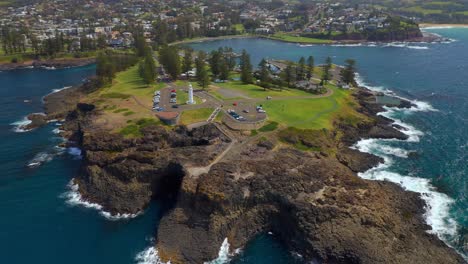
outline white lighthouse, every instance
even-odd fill
[[[191,84],[189,82],[188,98],[187,104],[195,104],[195,102],[193,98],[193,88]]]

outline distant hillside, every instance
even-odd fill
[[[440,0],[436,1],[418,0],[357,0],[341,1],[345,3],[360,4],[369,4],[370,7],[381,8],[389,11],[393,13],[411,17],[417,17],[421,18],[421,22],[440,23],[468,23],[468,0],[450,0],[446,1]]]

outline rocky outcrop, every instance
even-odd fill
[[[260,162],[245,160],[236,163],[230,162],[217,164],[209,173],[203,175],[198,179],[184,178],[175,209],[163,217],[158,228],[157,245],[160,257],[173,263],[201,263],[215,258],[219,247],[226,236],[233,249],[243,247],[247,241],[259,233],[271,231],[292,250],[301,254],[307,259],[314,259],[328,263],[462,263],[462,259],[452,250],[434,236],[425,232],[429,227],[425,225],[422,216],[424,204],[417,194],[405,192],[399,187],[391,183],[366,181],[359,178],[346,167],[333,159],[283,148],[271,159]]]
[[[99,114],[92,105],[82,104],[69,113],[64,127],[72,140],[80,144],[83,150],[83,164],[81,173],[76,181],[83,198],[101,204],[105,210],[113,213],[136,213],[142,210],[155,198],[170,207],[163,216],[157,229],[155,245],[162,260],[174,263],[202,263],[216,258],[220,246],[227,237],[232,249],[244,247],[247,242],[259,234],[272,231],[290,250],[300,253],[306,260],[313,259],[326,263],[463,263],[463,259],[434,235],[427,233],[430,227],[426,225],[422,216],[425,205],[418,194],[405,191],[394,183],[362,180],[355,173],[366,170],[380,162],[380,158],[348,148],[361,138],[372,137],[405,139],[406,135],[393,128],[391,120],[374,115],[383,108],[376,104],[371,92],[361,90],[355,95],[361,105],[359,111],[369,116],[369,120],[356,126],[336,124],[337,129],[345,133],[318,131],[308,136],[299,131],[290,130],[283,133],[273,133],[264,138],[241,136],[232,148],[230,138],[214,125],[210,124],[189,131],[183,127],[169,129],[159,126],[148,126],[141,131],[143,136],[138,138],[125,138],[118,134],[93,128],[91,121]],[[231,152],[218,162],[212,163],[229,145]],[[302,151],[292,148],[298,142],[311,151]],[[204,168],[201,173],[192,173],[195,168]],[[340,141],[334,141],[340,133]]]
[[[34,60],[22,62],[18,62],[6,63],[0,64],[0,71],[22,69],[30,67],[39,68],[51,68],[56,69],[60,68],[75,67],[83,66],[95,63],[95,58],[74,58],[72,59],[58,59],[38,60]]]

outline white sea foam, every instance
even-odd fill
[[[81,149],[80,149],[76,147],[70,147],[68,148],[67,149],[67,153],[72,156],[78,159],[81,159],[82,157],[82,153]]]
[[[430,180],[412,175],[403,175],[390,171],[393,161],[391,156],[403,157],[407,157],[409,152],[400,148],[391,147],[385,144],[386,141],[399,141],[396,139],[387,140],[379,139],[362,139],[353,146],[363,152],[371,153],[379,156],[383,158],[384,162],[376,167],[358,175],[363,178],[373,180],[387,180],[398,184],[407,190],[419,193],[426,203],[426,211],[424,215],[426,222],[433,228],[429,232],[435,234],[444,241],[449,242],[457,234],[457,225],[454,219],[451,218],[449,214],[450,207],[454,200],[445,194],[439,192],[431,185]],[[392,119],[396,125],[403,128],[399,130],[409,136],[407,142],[418,142],[420,137],[424,135],[423,132],[395,117],[397,114],[409,114],[413,112],[419,112],[438,111],[426,102],[412,101],[415,106],[405,109],[385,107],[385,111],[378,114]],[[368,86],[359,78],[359,85],[365,86],[372,90],[383,91],[385,89]]]
[[[225,238],[221,246],[219,251],[218,256],[216,259],[209,262],[205,262],[204,264],[223,264],[228,263],[232,256],[229,252],[230,245],[227,238]]]
[[[407,158],[409,154],[409,151],[399,148],[383,144],[378,144],[382,142],[379,141],[388,141],[386,142],[397,141],[393,139],[364,139],[362,140],[361,140],[355,144],[354,148],[358,149],[363,152],[372,153],[377,154],[390,155],[402,158]]]
[[[55,153],[42,152],[37,154],[36,154],[34,158],[32,160],[31,159],[27,165],[29,167],[37,167],[43,164],[52,160],[55,154]]]
[[[62,90],[66,90],[67,89],[72,88],[72,86],[66,86],[61,88],[55,89],[54,88],[50,94],[62,91]]]
[[[388,43],[384,45],[383,46],[383,47],[400,48],[416,49],[421,50],[426,50],[430,48],[426,46],[413,45],[415,44],[404,42],[391,42],[393,43]]]
[[[26,126],[32,123],[33,122],[26,117],[25,117],[20,120],[9,124],[14,126],[13,130],[14,132],[21,133],[30,131],[30,129],[25,129],[25,125]]]
[[[109,212],[104,211],[102,205],[94,203],[87,201],[83,198],[79,192],[79,186],[75,183],[73,179],[72,179],[67,186],[69,190],[61,195],[62,198],[66,199],[66,203],[72,206],[84,206],[82,207],[98,210],[100,214],[109,220],[118,220],[135,218],[141,214],[141,212],[134,214],[118,214],[114,215]]]
[[[170,261],[166,262],[163,262],[158,255],[158,251],[157,250],[154,246],[151,246],[136,255],[135,260],[138,264],[168,264],[172,263]]]

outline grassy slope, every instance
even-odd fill
[[[301,99],[297,99],[273,101],[267,101],[263,102],[264,109],[267,111],[269,119],[289,127],[293,127],[305,129],[319,129],[323,128],[332,129],[333,121],[338,118],[342,118],[347,122],[354,124],[359,120],[365,118],[365,117],[357,113],[354,109],[355,104],[351,96],[351,92],[328,85],[327,87],[333,90],[333,95],[323,98]]]
[[[328,44],[332,43],[332,40],[321,39],[313,38],[302,37],[298,36],[294,36],[283,33],[277,33],[275,34],[268,37],[268,38],[281,41],[298,43],[309,44]]]
[[[201,109],[190,110],[184,111],[181,116],[180,119],[180,123],[185,125],[205,121],[207,120],[214,110],[213,108],[199,108]]]
[[[112,84],[88,96],[87,100],[97,105],[103,112],[102,120],[108,120],[103,124],[107,124],[109,130],[118,131],[122,129],[126,129],[132,131],[132,125],[135,130],[135,121],[145,118],[158,122],[154,114],[151,110],[152,102],[152,96],[155,90],[161,89],[165,85],[159,83],[147,86],[138,73],[138,66],[133,66],[127,70],[117,74]],[[136,135],[133,131],[127,134]]]
[[[310,96],[311,94],[300,90],[294,89],[283,89],[282,91],[269,89],[265,90],[265,89],[259,86],[252,84],[244,84],[240,81],[228,81],[230,82],[223,83],[213,84],[219,87],[229,89],[240,92],[245,95],[251,98],[266,98],[267,96],[276,97],[304,96]],[[215,96],[223,98],[219,93]]]

